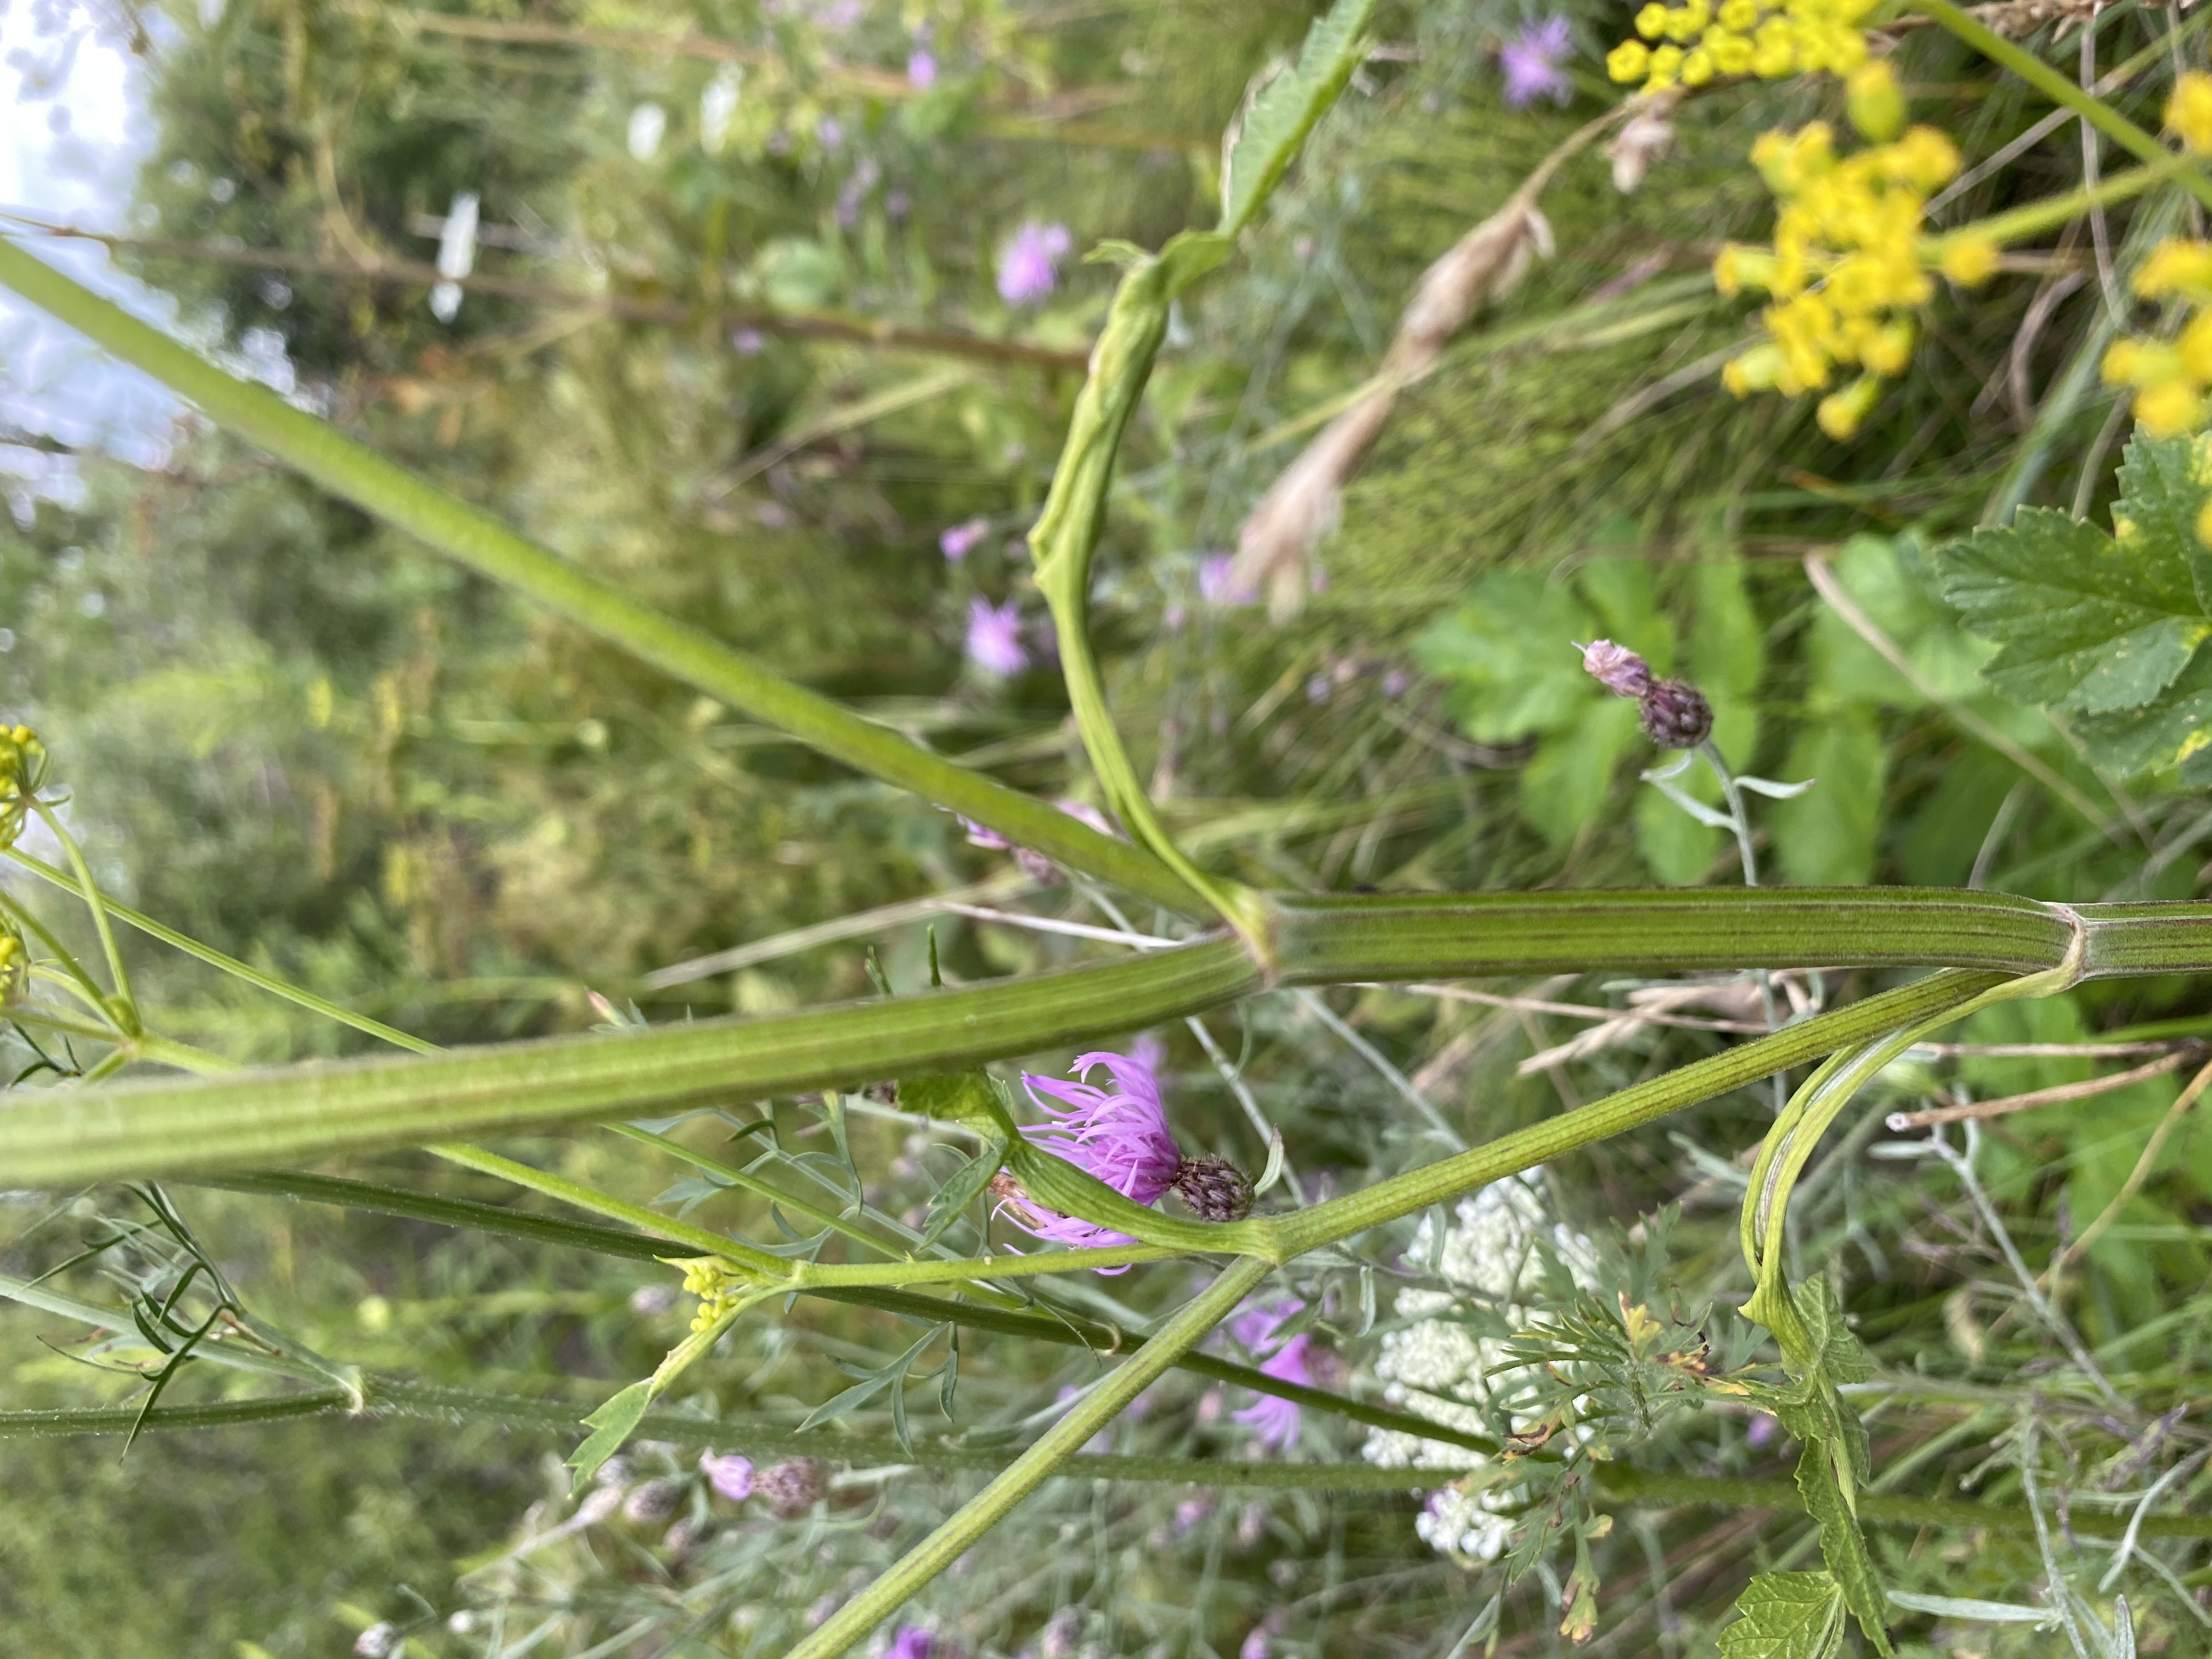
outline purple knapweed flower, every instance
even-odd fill
[[[1559,65],[1571,48],[1568,21],[1556,12],[1539,23],[1525,27],[1515,39],[1502,46],[1500,60],[1505,80],[1505,99],[1510,105],[1522,108],[1540,97],[1549,97],[1558,105],[1568,102],[1571,84]]]
[[[1151,1206],[1170,1189],[1183,1162],[1169,1127],[1155,1071],[1137,1056],[1098,1051],[1079,1055],[1071,1070],[1079,1080],[1103,1066],[1114,1085],[1111,1091],[1085,1080],[1066,1081],[1024,1073],[1021,1079],[1032,1101],[1052,1122],[1022,1131],[1030,1143],[1082,1170],[1136,1203]],[[1056,1215],[1024,1200],[1008,1199],[1005,1206],[1018,1224],[1041,1239],[1076,1248],[1109,1248],[1133,1243],[1127,1235],[1092,1223]]]
[[[996,284],[1001,298],[1012,306],[1036,303],[1049,295],[1057,286],[1059,261],[1072,250],[1072,238],[1065,225],[1026,220],[1001,252]]]
[[[701,1456],[698,1466],[716,1494],[733,1502],[743,1502],[753,1491],[755,1469],[751,1461],[737,1455],[718,1455],[710,1450]]]
[[[966,817],[956,816],[966,833],[968,844],[988,850],[1010,851],[1022,868],[1041,885],[1056,884],[1064,879],[1061,871],[1049,859],[1029,848],[1016,845],[1000,834]],[[1087,804],[1063,797],[1055,803],[1060,810],[1101,833],[1110,835],[1116,833],[1103,814]]]
[[[988,520],[979,515],[945,530],[939,536],[939,550],[947,562],[959,563],[979,544],[988,532]]]
[[[896,1632],[884,1659],[931,1659],[937,1650],[933,1635],[927,1631],[914,1626],[902,1626]]]
[[[964,649],[969,660],[987,675],[1000,678],[1022,672],[1030,663],[1030,653],[1021,641],[1021,622],[1016,600],[1010,599],[998,607],[979,596],[971,601]]]
[[[925,48],[918,48],[910,53],[907,65],[907,76],[910,85],[920,90],[927,90],[933,86],[938,77],[938,64],[933,54]]]
[[[1286,1450],[1297,1441],[1303,1411],[1296,1403],[1272,1395],[1262,1395],[1251,1406],[1232,1413],[1234,1419],[1252,1428],[1257,1446],[1276,1453]],[[1228,1322],[1231,1335],[1249,1351],[1258,1354],[1270,1346],[1279,1328],[1300,1310],[1302,1304],[1288,1297],[1252,1304]],[[1262,1374],[1273,1379],[1309,1386],[1314,1382],[1309,1356],[1313,1343],[1310,1335],[1303,1332],[1288,1339],[1257,1367]]]

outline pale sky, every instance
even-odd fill
[[[118,231],[137,161],[150,145],[153,134],[142,110],[141,67],[125,47],[107,41],[76,0],[0,0],[0,205],[53,222]],[[156,464],[177,401],[152,380],[106,358],[76,336],[0,289],[0,423],[40,431],[74,444],[95,444],[139,464]],[[23,246],[143,315],[167,325],[173,308],[109,270],[106,252],[95,245],[31,238]],[[66,489],[66,468],[57,473],[45,457],[18,447],[0,447],[0,473]]]

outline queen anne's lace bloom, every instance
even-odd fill
[[[1504,1346],[1493,1338],[1480,1336],[1454,1313],[1470,1302],[1495,1309],[1516,1323],[1527,1322],[1543,1274],[1535,1244],[1542,1237],[1580,1280],[1591,1270],[1588,1240],[1552,1219],[1542,1200],[1540,1169],[1498,1181],[1460,1201],[1438,1246],[1431,1219],[1425,1217],[1407,1256],[1408,1264],[1425,1268],[1435,1255],[1434,1276],[1447,1287],[1409,1286],[1396,1292],[1395,1313],[1414,1322],[1385,1335],[1375,1369],[1390,1404],[1470,1435],[1490,1432],[1499,1405],[1516,1386]],[[1416,1522],[1416,1532],[1441,1553],[1469,1559],[1494,1560],[1510,1539],[1512,1523],[1495,1511],[1514,1507],[1513,1489],[1471,1481],[1433,1493]],[[1363,1450],[1367,1462],[1382,1467],[1464,1474],[1483,1470],[1492,1460],[1470,1448],[1392,1430],[1372,1431]]]

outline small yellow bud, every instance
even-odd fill
[[[1936,128],[1919,125],[1911,129],[1894,146],[1898,168],[1905,181],[1919,185],[1923,190],[1931,190],[1948,181],[1960,169],[1959,152],[1948,136]]]
[[[1672,85],[1678,77],[1684,54],[1678,46],[1668,45],[1658,47],[1651,52],[1650,70],[1653,83],[1660,85]]]
[[[1778,79],[1791,74],[1797,68],[1796,32],[1788,20],[1776,15],[1760,24],[1754,38],[1753,72],[1764,78]]]
[[[3,920],[0,920],[0,1008],[11,1006],[19,1000],[28,976],[28,958],[27,948],[20,934]]]
[[[2185,149],[2193,154],[2212,153],[2212,75],[2192,70],[2179,75],[2164,112],[2164,126],[2179,137]]]
[[[1881,325],[1860,347],[1860,361],[1874,375],[1888,378],[1900,376],[1909,364],[1914,343],[1914,329],[1911,322],[1901,319]]]
[[[1693,49],[1685,55],[1680,70],[1680,77],[1685,86],[1694,87],[1705,84],[1713,78],[1716,68],[1713,54],[1700,46]]]
[[[2131,287],[2138,297],[2160,298],[2179,294],[2212,299],[2212,243],[2171,237],[2156,246],[2133,278]]]
[[[1650,70],[1650,52],[1640,40],[1622,41],[1607,56],[1605,61],[1609,77],[1614,82],[1632,84],[1643,81]]]
[[[2204,507],[2201,509],[2195,521],[2195,532],[2200,543],[2212,548],[2212,501],[2208,501]]]
[[[11,846],[21,830],[29,805],[46,780],[49,757],[45,746],[27,725],[0,726],[0,847]]]
[[[1724,0],[1717,15],[1719,24],[1724,28],[1735,33],[1747,34],[1756,27],[1759,17],[1758,0]]]
[[[1725,366],[1723,374],[1723,386],[1738,398],[1774,387],[1784,369],[1784,359],[1780,348],[1771,343],[1762,343],[1739,355]]]
[[[1822,398],[1816,411],[1817,421],[1823,432],[1835,441],[1844,441],[1854,435],[1878,399],[1881,387],[1879,380],[1870,376],[1863,376],[1846,388]]]
[[[1999,252],[1995,243],[1985,237],[1971,236],[1947,246],[1938,266],[1945,278],[1961,288],[1977,288],[1987,280],[1996,269]]]
[[[2183,374],[2198,386],[2212,385],[2212,312],[2197,313],[2183,330],[2176,343]]]
[[[1652,0],[1638,12],[1634,20],[1634,26],[1638,34],[1647,40],[1656,40],[1666,32],[1668,18],[1668,9],[1659,0]]]
[[[1746,36],[1720,29],[1708,31],[1704,42],[1720,73],[1730,76],[1741,76],[1751,73],[1754,57],[1753,45]]]
[[[2185,380],[2175,379],[2136,392],[2134,407],[2137,420],[2152,436],[2160,438],[2173,436],[2195,428],[2203,420],[2203,399],[2197,391]]]
[[[2107,349],[2100,366],[2100,376],[2105,383],[2112,385],[2131,384],[2136,378],[2141,355],[2141,343],[2135,339],[2124,337],[2114,342]]]
[[[1848,116],[1860,133],[1871,141],[1883,143],[1896,138],[1904,129],[1906,112],[1905,100],[1894,72],[1887,60],[1872,58],[1850,74],[1846,84]]]

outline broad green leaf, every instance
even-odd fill
[[[1793,1286],[1793,1297],[1801,1319],[1814,1341],[1817,1367],[1826,1381],[1835,1384],[1864,1382],[1873,1375],[1873,1362],[1855,1334],[1850,1329],[1832,1280],[1823,1273]]]
[[[1315,125],[1341,92],[1358,64],[1364,50],[1363,34],[1377,0],[1337,0],[1331,10],[1311,27],[1296,65],[1274,76],[1251,101],[1225,161],[1222,185],[1223,211],[1218,231],[1231,237],[1248,225],[1282,177]]]
[[[1886,747],[1870,711],[1838,711],[1799,735],[1779,775],[1786,781],[1818,780],[1814,788],[1791,799],[1775,802],[1766,810],[1777,860],[1788,880],[1801,884],[1862,884],[1873,874],[1875,832],[1880,817],[1887,759]]]
[[[1823,1556],[1844,1601],[1875,1650],[1885,1656],[1893,1651],[1885,1627],[1884,1613],[1887,1600],[1856,1516],[1839,1482],[1833,1446],[1813,1442],[1805,1445],[1796,1469],[1796,1483],[1808,1510],[1818,1524]]]
[[[2212,628],[2192,570],[2193,521],[2206,491],[2188,478],[2194,440],[2137,441],[2129,447],[2112,536],[2050,509],[2021,508],[2009,527],[1982,530],[1936,555],[1943,592],[1972,631],[2002,646],[1983,672],[1990,684],[2014,699],[2082,714],[2107,714],[2148,705],[2176,679]]]
[[[1625,699],[1605,696],[1589,703],[1572,729],[1549,736],[1522,775],[1521,808],[1525,819],[1554,846],[1569,844],[1605,805],[1622,757],[1642,740],[1637,705]]]
[[[1465,731],[1480,743],[1509,743],[1534,732],[1556,731],[1575,724],[1606,693],[1583,672],[1574,641],[1588,641],[1597,631],[1592,614],[1572,593],[1530,573],[1493,574],[1475,584],[1459,609],[1431,625],[1415,642],[1416,656],[1425,670],[1454,683],[1449,704]]]
[[[1667,885],[1690,885],[1705,878],[1725,846],[1726,833],[1698,822],[1656,789],[1647,786],[1638,792],[1632,815],[1638,849],[1657,879]],[[1698,799],[1717,804],[1720,791],[1709,773],[1699,768],[1675,781]]]
[[[1964,631],[1937,590],[1938,580],[1913,539],[1862,534],[1849,538],[1830,561],[1832,574],[1856,611],[1904,655],[1922,683],[1942,696],[1963,699],[1987,690],[1979,672],[1994,652],[1989,645]],[[1816,611],[1807,648],[1813,678],[1807,702],[1815,708],[1859,705],[1917,708],[1926,705],[1926,694],[1903,674],[1836,609],[1824,601]]]
[[[1576,585],[1598,616],[1601,633],[1643,654],[1655,673],[1662,677],[1673,673],[1675,665],[1674,626],[1660,606],[1650,562],[1640,557],[1595,558],[1577,572]]]
[[[1692,580],[1695,606],[1688,641],[1688,676],[1709,698],[1719,702],[1749,698],[1756,690],[1764,665],[1764,635],[1745,582],[1743,560],[1732,552],[1696,565]]]
[[[1841,1588],[1826,1571],[1764,1572],[1754,1577],[1737,1601],[1736,1610],[1743,1616],[1721,1632],[1717,1644],[1723,1659],[1834,1659],[1843,1649],[1844,1603]]]
[[[2136,712],[2080,719],[2076,730],[2102,763],[2129,775],[2179,769],[2181,784],[2197,789],[2212,783],[2212,655],[2194,659],[2151,707]]]
[[[653,1395],[653,1382],[648,1378],[632,1384],[616,1394],[581,1421],[594,1431],[574,1450],[566,1462],[574,1471],[571,1492],[579,1491],[633,1433],[651,1404]]]
[[[2114,513],[2114,536],[2124,546],[2136,532],[2156,547],[2178,547],[2191,574],[2199,611],[2212,615],[2212,556],[2197,533],[2197,521],[2212,492],[2212,436],[2200,434],[2165,440],[2153,440],[2139,433],[2125,448],[2118,474],[2118,496]]]

